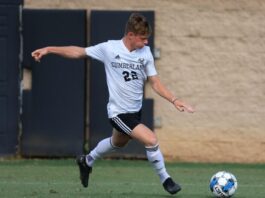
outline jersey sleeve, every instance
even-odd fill
[[[96,59],[102,62],[104,62],[105,53],[107,42],[102,42],[104,43],[100,43],[94,46],[92,46],[85,48],[86,55],[94,59]]]
[[[147,59],[146,72],[147,76],[152,76],[157,75],[157,72],[155,67],[154,60],[153,56],[150,50],[150,48],[148,48],[147,53]]]

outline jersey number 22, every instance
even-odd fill
[[[126,81],[129,81],[138,79],[137,73],[134,71],[128,72],[130,71],[123,71],[122,73],[124,77],[125,82]]]

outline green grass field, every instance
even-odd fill
[[[83,188],[79,181],[79,173],[76,165],[74,159],[58,160],[28,160],[0,160],[0,198],[26,198],[35,197],[42,198],[46,197],[81,198],[107,198],[111,197],[116,198],[140,198],[173,197],[164,191],[150,164],[146,161],[120,160],[101,160],[96,162],[91,176],[90,183],[88,188]],[[227,164],[203,164],[181,163],[167,163],[167,168],[169,172],[182,186],[183,190],[174,197],[185,198],[208,198],[212,197],[211,193],[208,187],[210,177],[216,172],[220,170],[226,170],[235,174],[239,183],[239,187],[234,197],[243,198],[265,198],[265,164],[253,165]]]

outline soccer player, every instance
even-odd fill
[[[77,163],[79,167],[81,183],[84,187],[88,187],[89,175],[92,171],[92,167],[95,161],[106,154],[114,151],[123,147],[132,139],[138,140],[145,146],[147,158],[152,165],[162,184],[165,190],[171,194],[175,194],[181,190],[181,186],[175,182],[168,173],[165,167],[163,156],[159,148],[158,140],[156,134],[143,124],[141,122],[141,109],[142,105],[144,84],[147,79],[150,83],[153,90],[158,94],[173,104],[176,109],[182,112],[185,111],[190,113],[194,112],[194,108],[180,100],[170,91],[163,85],[158,76],[156,71],[152,54],[148,45],[148,38],[151,33],[151,28],[148,22],[144,16],[138,13],[132,13],[126,24],[124,37],[120,40],[111,40],[92,46],[86,48],[75,46],[61,46],[63,47],[50,46],[35,50],[31,55],[36,61],[40,61],[43,56],[50,54],[54,54],[68,58],[83,58],[89,56],[104,63],[109,94],[109,99],[107,107],[109,120],[114,129],[111,137],[101,140],[93,150],[86,155],[77,156]]]

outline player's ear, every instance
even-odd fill
[[[130,40],[132,38],[136,35],[132,32],[128,32],[127,35]]]

